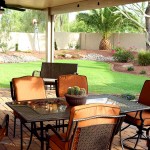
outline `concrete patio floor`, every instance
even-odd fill
[[[9,130],[8,137],[4,137],[2,141],[0,143],[0,150],[20,150],[20,130],[19,121],[17,121],[16,133],[16,137],[14,139],[13,137],[13,111],[4,103],[12,101],[10,94],[10,93],[9,89],[0,89],[0,123],[2,119],[3,119],[5,114],[9,114],[10,118],[9,125]],[[120,143],[120,140],[119,135],[116,135],[113,142],[112,149],[113,150],[122,150]],[[125,138],[134,134],[135,132],[135,128],[133,127],[131,127],[122,132],[122,138]],[[33,140],[30,147],[30,150],[40,150],[40,142],[35,138],[37,137],[33,137]],[[28,145],[29,139],[29,135],[30,135],[28,131],[24,127],[23,140],[24,138],[23,146],[24,144],[24,149],[26,149]],[[146,142],[142,140],[143,141],[140,141],[138,146],[138,150],[145,150],[149,149],[146,146]],[[50,97],[55,97],[55,91],[51,90],[49,91],[47,91],[47,96]],[[128,145],[134,144],[132,142],[128,142]],[[125,124],[122,125],[125,126]],[[127,150],[126,148],[125,150]]]

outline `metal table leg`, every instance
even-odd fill
[[[20,125],[20,130],[21,136],[20,134],[21,138],[21,150],[23,150],[23,125],[21,120]]]
[[[41,135],[41,150],[44,150],[44,141],[43,128],[43,122],[40,122]]]

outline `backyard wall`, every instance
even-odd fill
[[[102,37],[99,33],[78,33],[60,32],[55,32],[55,39],[58,49],[74,49],[78,46],[80,46],[80,49],[89,50],[98,50],[99,48],[99,44]],[[34,50],[39,51],[45,51],[45,33],[36,35],[33,33],[13,33],[15,32],[11,33],[11,37],[10,46],[13,47],[11,50],[15,50],[15,45],[18,44],[18,49],[22,51]],[[132,49],[137,51],[146,49],[145,38],[145,34],[135,33],[121,33],[119,34],[113,34],[110,38],[111,43],[113,47],[119,46],[128,49]]]

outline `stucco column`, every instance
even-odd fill
[[[46,61],[49,62],[54,62],[54,15],[51,15],[51,11],[49,7],[47,10],[47,22],[46,37]]]

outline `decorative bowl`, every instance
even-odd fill
[[[80,95],[73,95],[65,94],[65,96],[67,103],[71,106],[73,106],[82,105],[86,103],[87,95],[82,96]]]

